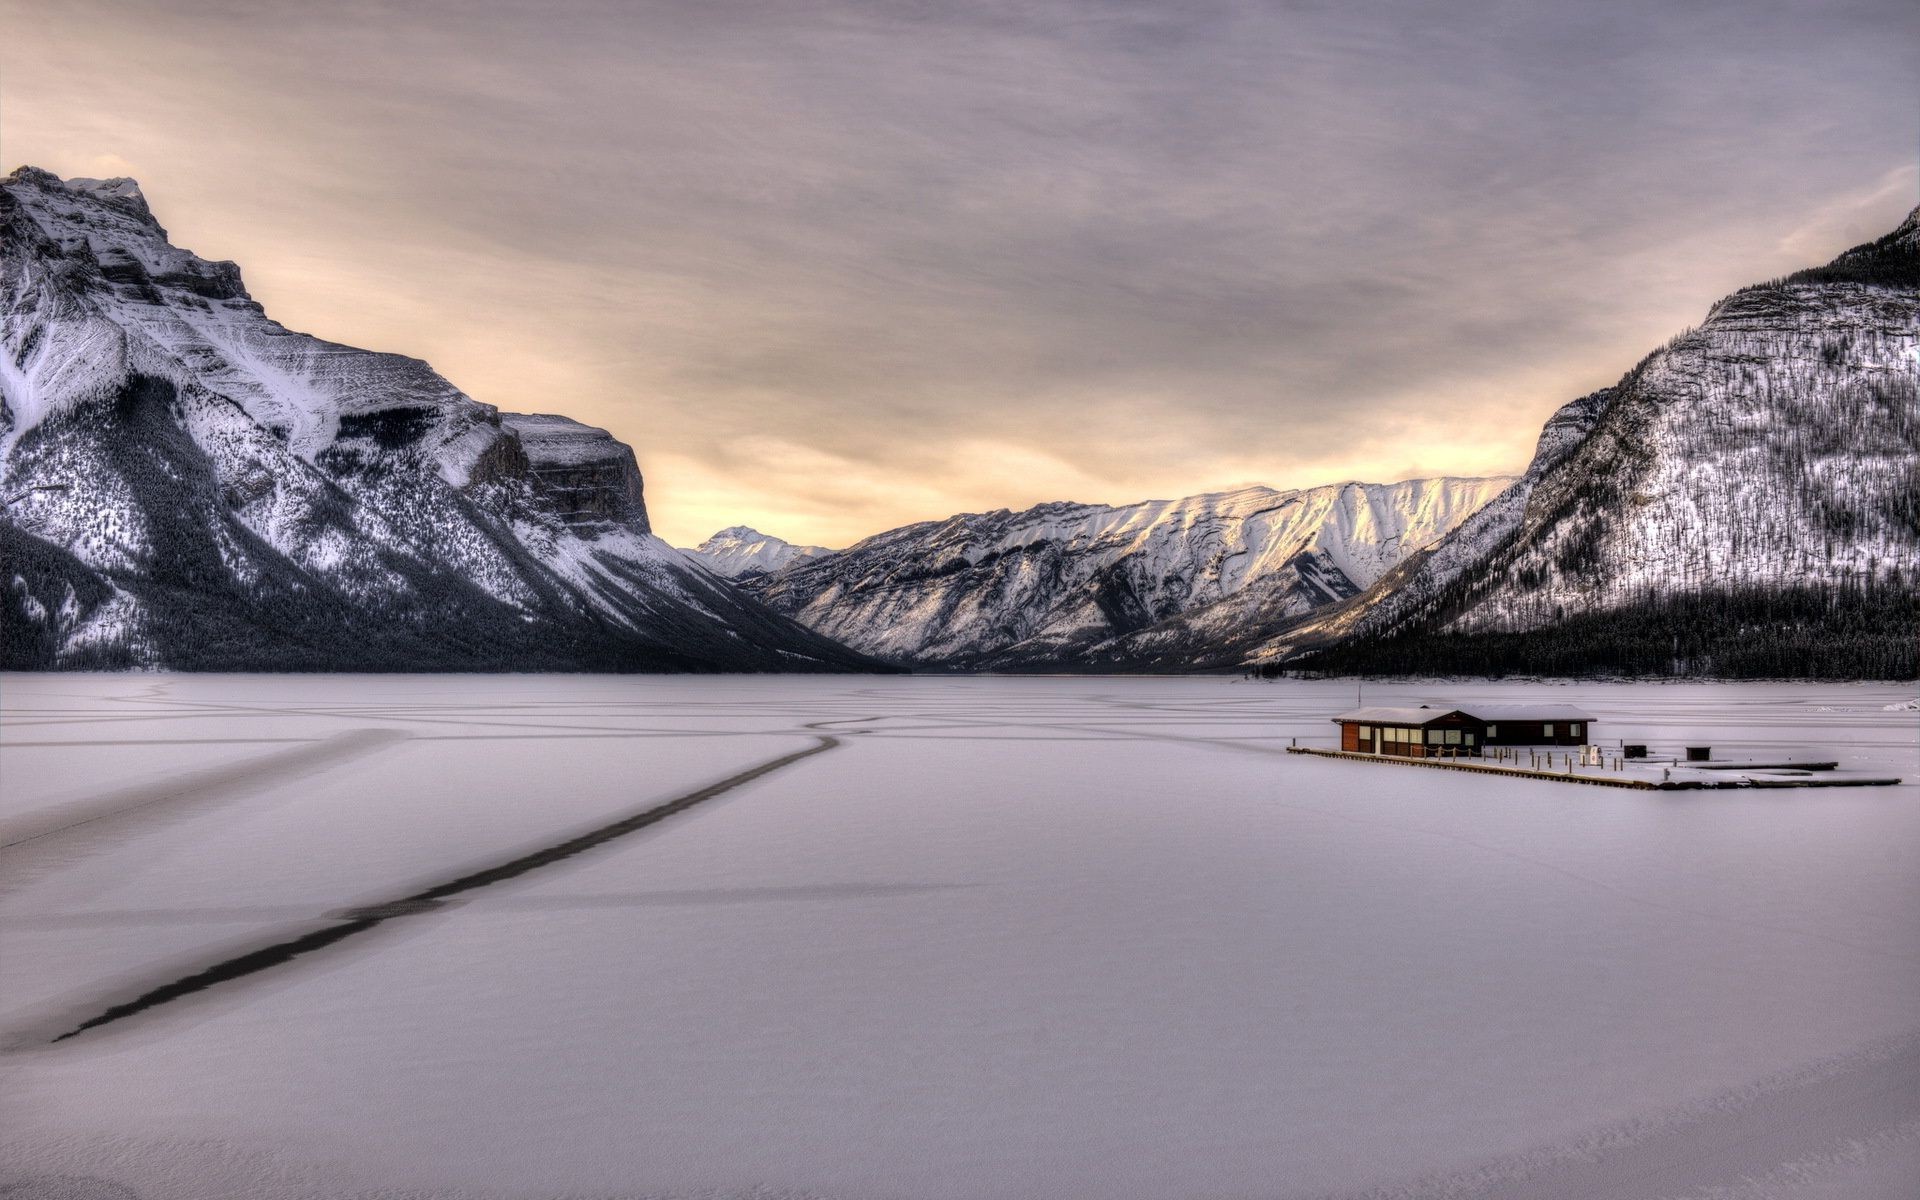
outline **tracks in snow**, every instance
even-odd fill
[[[328,925],[239,954],[188,974],[152,984],[132,996],[110,1003],[74,1024],[70,1014],[50,1041],[55,1044],[222,984],[264,971],[374,929],[388,921],[441,910],[462,894],[525,875],[642,830],[697,805],[843,744],[843,736],[824,732],[824,727],[878,720],[870,717],[816,722],[803,726],[816,740],[814,745],[760,763],[723,779],[560,842],[444,881],[406,895],[338,913]],[[45,1036],[10,1039],[16,1044],[34,1044]]]

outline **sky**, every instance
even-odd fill
[[[796,541],[838,545],[910,521],[1053,500],[1123,503],[1234,487],[1518,472],[1549,412],[1618,376],[1734,288],[1830,258],[1895,226],[1920,196],[1920,7],[1907,0],[1354,3],[1128,3],[1123,0],[680,2],[0,0],[0,167],[136,178],[177,245],[241,263],[250,292],[283,324],[341,342],[424,357],[474,398],[510,411],[559,412],[606,428],[637,450],[656,530],[682,546],[738,522]]]

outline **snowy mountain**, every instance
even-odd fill
[[[206,669],[830,669],[861,665],[859,658],[752,602],[651,535],[633,453],[606,433],[558,416],[507,415],[469,398],[421,361],[327,342],[282,328],[249,297],[234,263],[207,261],[172,245],[132,180],[66,180],[24,167],[0,182],[0,479],[10,506],[0,529],[0,582],[6,583],[3,659],[8,666],[158,666]]]
[[[1052,503],[1021,511],[966,514],[884,532],[843,551],[798,561],[742,584],[780,612],[867,654],[893,662],[1000,669],[1176,667],[1218,659],[1249,630],[1264,632],[1317,607],[1355,595],[1412,552],[1431,544],[1511,483],[1511,478],[1415,480],[1388,485],[1351,483],[1292,491],[1264,487],[1123,506]]]
[[[767,574],[799,560],[809,560],[833,553],[825,547],[795,545],[745,526],[733,526],[715,533],[697,547],[683,551],[717,574],[734,580]]]
[[[1920,208],[1892,233],[1820,267],[1742,290],[1714,305],[1703,324],[1672,339],[1610,388],[1573,402],[1549,421],[1533,464],[1519,481],[1438,545],[1381,579],[1364,595],[1301,622],[1257,648],[1254,658],[1277,663],[1317,650],[1313,663],[1325,670],[1577,673],[1602,669],[1644,673],[1912,678],[1915,673],[1916,584],[1920,575]]]

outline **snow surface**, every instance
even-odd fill
[[[1577,787],[1285,755],[1289,740],[1331,745],[1331,714],[1359,704],[1571,702],[1596,713],[1598,739],[1749,754],[1821,750],[1848,769],[1920,776],[1910,685],[1608,685],[1255,683],[1214,679],[67,676],[0,677],[0,1195],[147,1197],[955,1197],[1906,1197],[1920,1158],[1920,821],[1915,787],[1666,794]],[[134,993],[329,922],[328,913],[414,893],[812,745],[839,744],[598,849],[53,1046],[50,1037]]]

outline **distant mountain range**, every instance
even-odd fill
[[[0,528],[0,662],[12,667],[155,667],[234,670],[849,670],[873,664],[756,603],[652,536],[633,452],[604,432],[558,416],[506,414],[472,400],[420,361],[326,342],[277,325],[247,293],[234,263],[206,261],[172,245],[132,180],[60,179],[25,167],[0,182],[0,472],[10,505]]]
[[[1263,487],[1122,506],[1053,503],[1018,512],[967,514],[887,531],[843,551],[798,557],[769,572],[740,576],[741,586],[777,610],[870,656],[911,665],[1007,670],[1178,668],[1227,660],[1255,634],[1362,591],[1409,554],[1430,545],[1514,481],[1503,479],[1427,479],[1386,485],[1351,483],[1291,491]]]
[[[1549,419],[1527,472],[1516,478],[1343,485],[1288,493],[1259,489],[1123,507],[1052,504],[913,525],[742,579],[743,586],[783,613],[879,659],[924,666],[1022,670],[1304,669],[1322,672],[1507,674],[1512,673],[1914,678],[1920,667],[1920,208],[1893,232],[1821,266],[1736,292],[1611,387],[1571,401]]]
[[[1610,387],[1571,402],[1552,417],[1523,476],[1234,491],[1116,506],[1067,503],[967,514],[886,531],[843,550],[797,545],[737,525],[684,552],[653,537],[634,453],[605,432],[557,415],[507,414],[470,399],[420,361],[330,343],[280,327],[247,294],[235,264],[206,261],[172,245],[131,180],[73,180],[25,167],[0,181],[0,585],[0,665],[16,669],[158,667],[211,670],[859,670],[1166,671],[1243,668],[1406,673],[1693,674],[1913,678],[1920,505],[1920,215],[1827,265],[1737,292]]]

